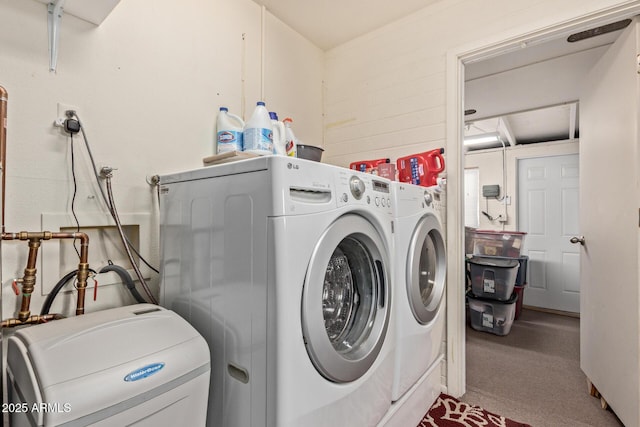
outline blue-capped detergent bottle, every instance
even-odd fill
[[[243,151],[243,130],[245,123],[241,118],[228,112],[228,108],[224,107],[220,107],[216,123],[216,133],[217,135],[214,153],[219,154],[235,151]]]
[[[273,154],[274,150],[273,145],[273,133],[271,119],[263,101],[259,101],[252,115],[245,125],[244,130],[244,151],[261,155],[268,155]]]

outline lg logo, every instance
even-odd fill
[[[294,164],[292,163],[288,163],[287,166],[288,169],[293,169],[297,170],[299,169],[299,165]]]

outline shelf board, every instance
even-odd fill
[[[66,0],[63,8],[65,14],[68,14],[97,25],[100,25],[118,4],[121,0]],[[41,3],[47,5],[53,1],[48,0],[35,0]]]

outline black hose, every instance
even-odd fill
[[[100,270],[100,273],[109,272],[115,272],[119,276],[134,298],[137,303],[145,303],[147,302],[136,289],[133,281],[130,275],[127,270],[120,266],[111,263]]]
[[[64,277],[59,280],[52,290],[47,296],[41,310],[41,315],[49,314],[50,309],[52,305],[53,301],[57,295],[67,282],[77,275],[78,270],[74,270],[74,271],[67,273]],[[89,268],[89,271],[95,274],[95,270]]]
[[[101,269],[100,273],[113,271],[119,276],[137,303],[147,303],[137,290],[129,273],[123,268],[113,264],[109,264]],[[59,280],[52,290],[47,296],[43,304],[40,315],[45,315],[49,313],[54,300],[60,291],[71,279],[77,275],[78,270],[75,270],[68,273]],[[90,272],[97,274],[95,270],[89,269]]]
[[[137,276],[142,287],[151,303],[157,304],[157,301],[152,294],[141,272],[133,258],[129,245],[127,244],[126,237],[122,228],[116,208],[114,199],[113,197],[111,181],[111,169],[103,166],[102,170],[105,175],[108,198],[110,203],[112,216],[115,221],[119,234],[128,258]]]

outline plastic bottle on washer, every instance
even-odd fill
[[[245,123],[241,118],[228,112],[228,108],[224,107],[220,107],[216,123],[216,144],[214,148],[214,153],[217,154],[234,151],[243,151],[243,130]]]
[[[259,101],[251,117],[246,123],[244,129],[244,151],[256,154],[263,155],[273,154],[273,131],[270,117],[264,102]]]
[[[291,127],[292,119],[288,117],[283,120],[285,131],[285,150],[287,156],[296,157],[296,153],[297,141],[295,136]]]
[[[283,122],[279,121],[278,118],[277,113],[273,112],[269,112],[270,117],[272,126],[273,136],[273,148],[274,154],[281,155],[286,155],[285,127]]]

